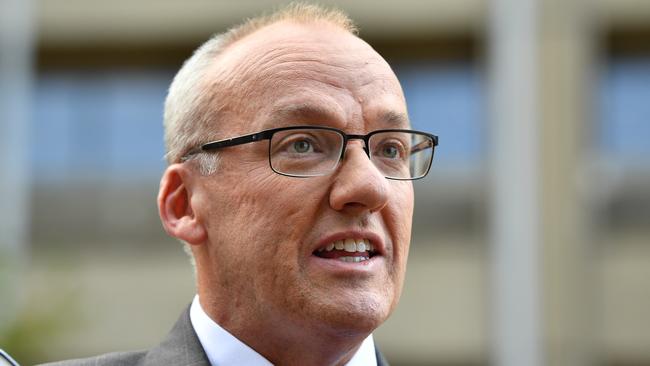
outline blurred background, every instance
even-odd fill
[[[394,365],[650,365],[650,39],[650,0],[496,0],[415,0],[383,1],[322,1],[343,8],[359,25],[360,35],[386,57],[402,82],[414,127],[441,135],[430,176],[416,183],[416,212],[407,279],[399,309],[375,334],[382,351]],[[194,294],[192,271],[179,243],[163,235],[155,204],[159,178],[163,170],[162,104],[173,75],[196,47],[214,33],[285,2],[265,0],[223,1],[194,0],[176,1],[0,0],[0,345],[24,365],[155,345],[162,339]]]

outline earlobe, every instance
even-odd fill
[[[168,167],[162,177],[157,201],[158,205],[159,213],[165,231],[171,236],[179,239],[193,245],[198,245],[205,242],[207,236],[205,229],[199,220],[198,220],[191,203],[191,193],[187,188],[183,168],[180,164],[175,164]]]

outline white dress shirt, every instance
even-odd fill
[[[254,350],[231,334],[211,319],[205,312],[200,305],[198,295],[196,295],[191,305],[190,312],[190,319],[193,327],[204,350],[212,366],[246,365],[249,366],[269,366],[273,364]],[[346,366],[373,366],[377,365],[374,343],[372,335],[369,335],[363,342],[360,347]]]

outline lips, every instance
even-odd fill
[[[312,253],[317,257],[351,263],[358,263],[368,260],[377,254],[376,248],[368,238],[346,238],[344,239],[332,240],[321,246]]]

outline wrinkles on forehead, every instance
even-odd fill
[[[383,76],[369,71],[373,66],[374,60],[370,61],[357,60],[342,54],[337,54],[334,49],[325,54],[323,50],[310,49],[307,44],[304,48],[298,46],[285,45],[265,50],[260,50],[250,57],[237,65],[231,74],[229,84],[237,87],[239,96],[258,96],[270,90],[275,94],[280,88],[299,87],[311,83],[336,88],[343,92],[350,93],[349,86],[355,86],[359,88],[372,83]]]
[[[389,66],[369,45],[352,35],[335,28],[334,34],[301,28],[297,30],[306,33],[297,35],[291,32],[281,31],[277,34],[266,28],[266,34],[254,34],[231,45],[218,57],[209,75],[210,80],[206,89],[212,96],[209,103],[212,114],[221,118],[227,114],[236,114],[249,121],[259,113],[272,112],[268,109],[276,106],[275,100],[288,93],[300,93],[307,89],[302,96],[309,94],[317,99],[319,93],[328,94],[344,95],[355,101],[361,93],[369,100],[375,95],[398,90],[403,104],[403,97],[399,83]],[[314,117],[328,120],[335,114],[342,118],[334,103],[326,108],[312,102],[309,108],[293,109],[294,117]],[[378,117],[397,127],[409,126],[405,111],[389,111]],[[287,116],[290,107],[281,105],[276,114]],[[338,43],[336,42],[341,36],[350,38]]]
[[[339,120],[342,112],[335,109],[329,106],[324,106],[320,104],[305,102],[300,103],[281,103],[272,109],[268,118],[267,125],[263,128],[280,127],[297,123],[303,124],[326,125],[345,125]],[[391,110],[380,111],[375,115],[370,118],[381,128],[408,128],[410,124],[408,117],[405,113]]]

